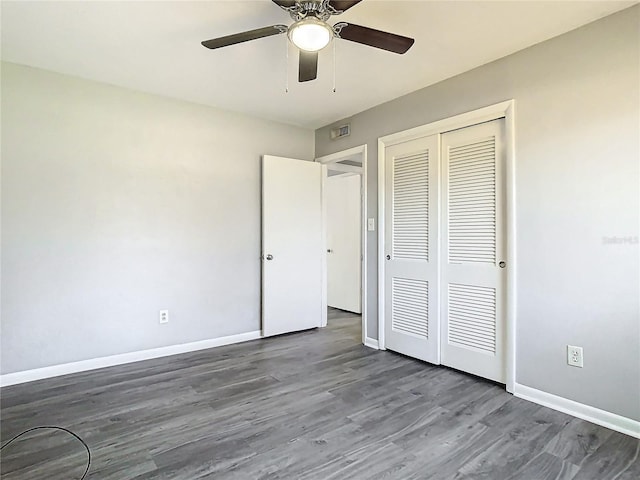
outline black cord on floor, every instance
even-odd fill
[[[86,468],[83,474],[79,480],[84,480],[90,468],[91,462],[91,452],[89,447],[83,439],[73,432],[63,427],[55,426],[37,426],[24,431],[17,435],[12,438],[0,447],[0,451],[22,436],[30,432],[43,429],[58,430],[65,432],[71,435],[75,438],[82,443],[86,450],[88,455],[88,459]]]

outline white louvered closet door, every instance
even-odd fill
[[[438,137],[434,135],[391,146],[385,149],[385,336],[385,348],[433,363],[439,363],[439,332],[437,302],[438,265],[439,257],[437,248],[438,168],[439,162]]]
[[[502,383],[506,382],[505,361],[505,328],[504,307],[506,270],[504,262],[506,251],[505,238],[504,161],[504,120],[497,120],[442,134],[442,273],[441,293],[442,317],[441,362],[445,365]]]

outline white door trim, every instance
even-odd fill
[[[362,307],[362,344],[369,346],[377,345],[377,341],[369,337],[367,331],[367,320],[368,316],[367,297],[367,226],[367,145],[365,144],[342,151],[316,158],[315,161],[326,165],[349,159],[356,158],[362,161],[361,178],[361,250],[362,254],[361,267],[361,288],[362,292],[361,297]],[[327,309],[327,291],[326,284],[327,280],[326,261],[326,203],[324,200],[324,182],[326,173],[323,177],[323,238],[325,238],[323,268],[323,320],[322,327],[327,326],[327,320],[326,315]]]
[[[515,100],[509,100],[407,130],[378,138],[378,311],[378,344],[380,349],[385,349],[384,327],[385,297],[384,285],[385,265],[384,254],[385,250],[384,237],[385,179],[384,168],[386,147],[407,141],[474,125],[483,122],[504,118],[505,126],[506,167],[505,171],[506,193],[506,213],[507,225],[506,232],[507,252],[506,295],[507,299],[506,312],[506,368],[507,372],[506,390],[512,393],[515,385],[516,355],[516,267],[516,236],[515,145]]]
[[[345,173],[349,173],[362,174],[362,167],[354,166],[350,165],[346,165],[335,163],[324,164],[331,167],[329,167],[330,170]]]

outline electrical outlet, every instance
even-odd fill
[[[169,311],[167,310],[160,310],[159,315],[159,323],[161,324],[165,324],[169,322]]]
[[[567,361],[568,365],[574,366],[582,368],[583,366],[583,349],[582,347],[567,345]]]

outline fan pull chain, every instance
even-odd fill
[[[289,93],[289,41],[286,35],[285,37],[286,58],[285,73],[285,93]]]
[[[336,93],[336,44],[335,37],[332,43],[333,43],[333,93]]]

